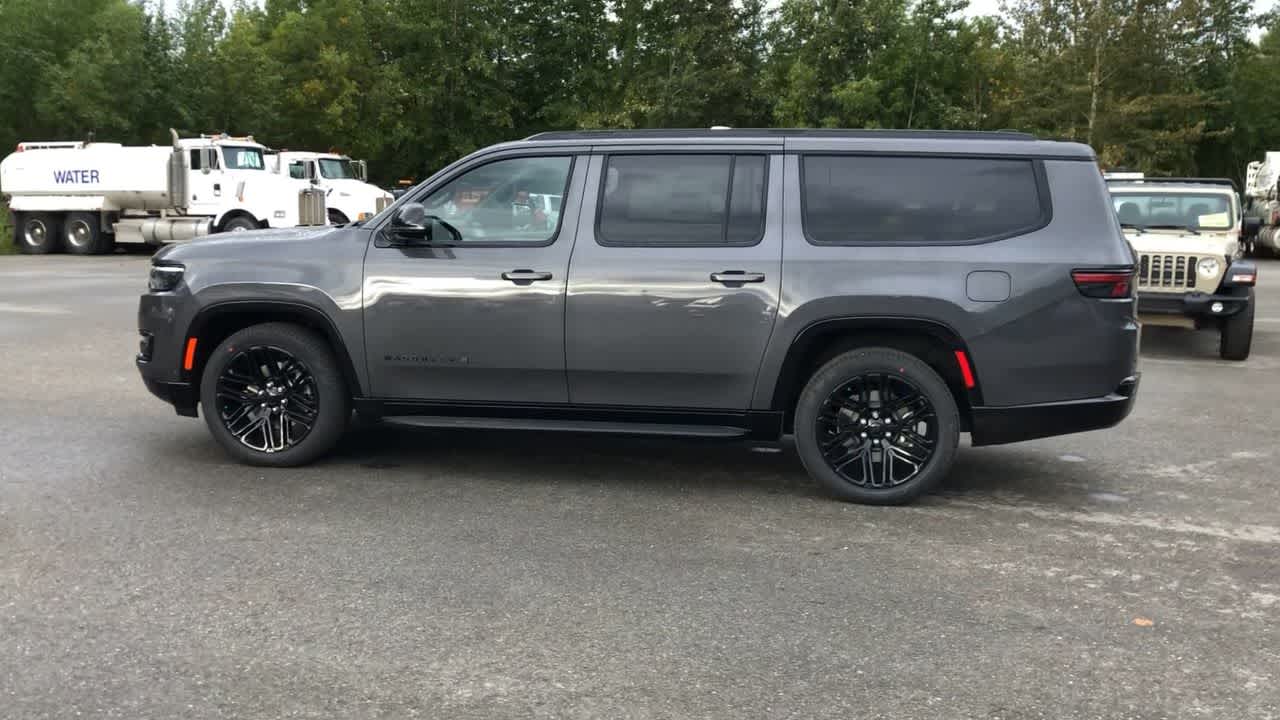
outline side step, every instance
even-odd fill
[[[427,428],[456,428],[577,432],[656,436],[681,436],[731,439],[745,437],[749,433],[747,429],[727,426],[670,424],[524,418],[502,418],[412,415],[408,416],[384,416],[381,421],[397,426]]]

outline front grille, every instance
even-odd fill
[[[1148,254],[1143,253],[1140,257],[1138,280],[1138,288],[1194,288],[1196,281],[1196,266],[1199,258],[1195,256]]]

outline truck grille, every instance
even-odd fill
[[[1194,288],[1196,281],[1196,268],[1199,257],[1193,256],[1150,254],[1141,254],[1138,276],[1138,288]]]

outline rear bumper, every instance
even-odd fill
[[[1134,404],[1140,377],[1136,375],[1123,381],[1115,391],[1103,397],[1061,402],[999,407],[973,407],[971,438],[974,446],[1001,444],[1107,428],[1116,425],[1127,417]]]

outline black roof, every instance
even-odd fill
[[[713,137],[748,138],[769,137],[773,138],[794,137],[865,138],[1009,140],[1038,140],[1033,134],[1014,131],[912,130],[887,129],[883,130],[809,128],[787,129],[762,129],[740,128],[716,129],[699,128],[689,129],[602,130],[553,131],[540,133],[527,137],[526,141],[629,139],[696,138]]]

